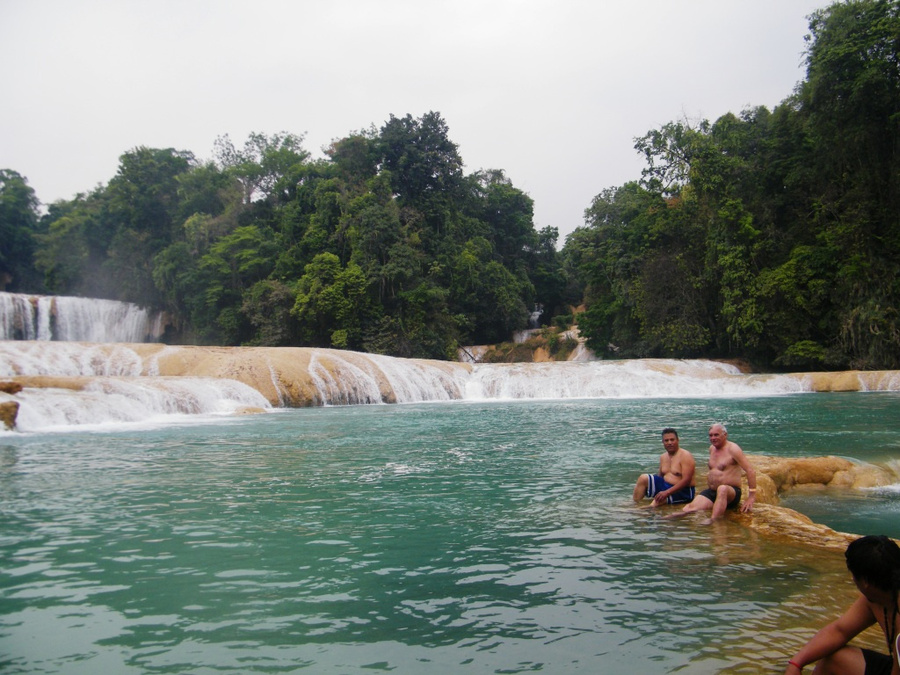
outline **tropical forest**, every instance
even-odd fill
[[[584,212],[584,223],[561,242],[557,226],[535,227],[532,199],[497,168],[469,172],[439,111],[399,115],[331,142],[323,159],[312,159],[301,133],[252,133],[245,140],[219,135],[208,161],[185,149],[138,147],[125,151],[107,184],[46,206],[14,168],[0,169],[0,291],[111,298],[165,311],[170,323],[163,341],[180,344],[330,347],[406,357],[456,360],[460,346],[507,342],[537,314],[544,334],[554,341],[574,324],[598,358],[660,357],[741,359],[770,370],[900,369],[900,0],[860,0],[833,4],[809,16],[805,78],[773,109],[751,107],[710,120],[676,119],[633,140],[645,169],[624,185],[599,187]]]

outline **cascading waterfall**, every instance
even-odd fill
[[[0,340],[74,341],[103,343],[120,342],[144,342],[158,339],[162,331],[162,315],[130,303],[99,299],[62,296],[42,296],[0,292]]]
[[[255,390],[237,381],[212,378],[174,378],[154,377],[132,378],[97,377],[86,383],[82,389],[73,390],[57,388],[27,388],[16,397],[20,404],[16,427],[21,432],[51,431],[130,425],[140,425],[171,422],[175,418],[189,419],[204,416],[234,413],[242,409],[262,409],[270,407],[268,402]]]
[[[30,341],[0,341],[0,380],[16,380],[26,388],[18,394],[0,393],[0,405],[14,401],[19,404],[17,431],[38,431],[69,425],[116,423],[155,419],[161,415],[202,415],[253,408],[460,401],[614,398],[760,397],[824,390],[900,390],[900,372],[749,375],[728,364],[713,361],[660,359],[547,363],[472,364],[398,358],[338,350],[303,348],[232,348],[169,346],[158,344],[91,344],[34,340]]]
[[[24,295],[0,292],[0,338],[7,340],[15,339],[30,340],[38,339],[37,324],[36,320],[37,312],[36,302],[32,302],[32,297]]]
[[[0,343],[0,378],[10,378],[20,376],[39,376],[63,378],[72,377],[139,377],[143,375],[159,375],[158,368],[155,372],[146,367],[143,359],[132,349],[124,345],[80,344],[74,343],[10,341]],[[155,364],[151,360],[150,368]]]
[[[327,404],[350,405],[379,403],[382,399],[377,380],[370,373],[351,362],[341,359],[334,359],[314,353],[310,359],[308,370],[312,383],[318,395],[314,403],[321,405]]]

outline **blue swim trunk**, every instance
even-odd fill
[[[647,474],[648,478],[648,487],[645,495],[652,498],[657,494],[672,487],[672,484],[668,483],[662,476],[651,474]],[[668,496],[667,503],[671,504],[691,502],[694,499],[696,491],[694,486],[689,486]]]

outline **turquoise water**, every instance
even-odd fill
[[[768,541],[731,520],[704,527],[692,519],[670,521],[630,503],[636,474],[656,468],[662,426],[677,426],[684,445],[703,461],[708,424],[722,419],[745,452],[783,456],[835,454],[889,466],[900,454],[900,394],[799,395],[729,400],[589,400],[398,405],[293,410],[148,430],[0,436],[0,671],[7,673],[481,673],[782,672],[785,657],[854,596],[840,556]],[[842,530],[900,536],[897,493],[888,491],[830,495],[830,504],[816,519],[843,518]]]

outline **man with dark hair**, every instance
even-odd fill
[[[813,673],[849,675],[900,675],[900,662],[898,656],[900,625],[898,606],[900,599],[900,548],[897,543],[885,536],[867,536],[850,542],[845,555],[848,569],[860,593],[859,597],[842,616],[822,629],[789,660],[785,675],[796,675],[807,664],[818,661]],[[885,636],[888,649],[887,655],[872,650],[848,646],[849,640],[876,623],[880,625]]]
[[[674,428],[665,428],[662,432],[662,441],[665,451],[660,457],[658,474],[642,474],[635,485],[633,496],[634,502],[640,502],[645,496],[653,498],[651,506],[658,506],[665,503],[672,504],[689,502],[695,497],[695,461],[690,452],[680,447],[679,436]]]

